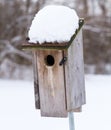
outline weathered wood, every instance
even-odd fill
[[[73,111],[80,107],[84,104],[85,104],[85,91],[84,74],[84,68],[83,55],[83,51],[82,34],[82,30],[81,30],[76,37],[70,47],[69,47],[67,51],[65,51],[65,55],[69,56],[68,57],[67,62],[65,66],[65,72],[66,84],[66,88],[67,104],[67,111]]]
[[[64,81],[64,71],[63,66],[58,65],[63,57],[63,55],[62,51],[54,50],[53,51],[49,50],[38,50],[37,55],[37,62],[38,70],[39,86],[40,98],[41,114],[42,116],[57,117],[67,117],[66,104]],[[52,56],[54,59],[54,61],[52,59],[51,63],[47,63],[47,56]],[[52,63],[54,62],[54,64]]]
[[[37,61],[37,51],[34,51],[32,52],[33,56],[33,66],[34,80],[34,91],[35,95],[34,93],[35,97],[35,105],[36,109],[40,109],[40,102],[39,89],[39,85],[38,74]]]
[[[74,109],[73,112],[81,112],[82,111],[82,107],[81,107]]]

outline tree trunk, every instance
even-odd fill
[[[101,0],[100,2],[99,0],[99,5],[102,11],[102,15],[105,17],[107,12],[105,4],[105,0]]]
[[[83,0],[84,12],[84,13],[87,17],[88,13],[88,7],[87,0]]]
[[[28,14],[29,10],[29,9],[31,2],[30,0],[26,0],[26,14]]]

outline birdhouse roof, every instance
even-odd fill
[[[28,39],[27,43],[23,44],[23,48],[24,46],[26,48],[30,46],[31,48],[33,47],[50,49],[52,48],[56,49],[57,48],[61,49],[68,48],[68,47],[73,39],[74,39],[77,34],[77,33],[81,27],[80,25],[83,25],[83,19],[79,19],[79,18],[74,10],[68,7],[64,6],[50,5],[51,6],[47,6],[40,10],[35,16],[30,27],[28,34]]]
[[[28,33],[28,37],[30,38],[29,43],[35,43],[43,44],[45,42],[56,43],[54,42],[63,43],[69,41],[71,37],[75,32],[76,30],[79,26],[79,18],[74,10],[68,7],[64,6],[50,5],[51,6],[47,6],[40,10],[35,16],[33,20]]]

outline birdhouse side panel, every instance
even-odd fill
[[[37,55],[37,62],[38,70],[39,84],[40,100],[41,114],[42,116],[53,117],[67,117],[66,104],[65,92],[64,81],[64,71],[63,66],[60,66],[59,63],[61,60],[63,56],[62,51],[55,50],[38,50]]]
[[[84,74],[84,69],[83,52],[83,47],[82,34],[82,30],[80,30],[80,31],[77,35],[73,42],[67,51],[67,53],[66,51],[68,57],[66,66],[65,67],[66,86],[67,105],[67,110],[70,111],[77,111],[77,107],[79,111],[80,110],[82,109],[80,109],[83,104],[85,104],[85,91]]]
[[[37,51],[33,51],[33,66],[34,80],[34,89],[35,101],[35,105],[36,109],[40,109],[40,102],[39,89],[38,77],[38,73],[37,62]]]

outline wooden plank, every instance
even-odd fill
[[[75,112],[81,112],[82,111],[82,107],[80,107],[73,110]]]
[[[34,80],[34,89],[35,101],[35,105],[36,109],[40,109],[40,102],[39,89],[38,77],[38,73],[37,62],[37,53],[35,50],[33,53],[33,66]]]
[[[67,104],[67,110],[69,111],[73,111],[77,108],[81,107],[84,103],[85,105],[85,91],[84,74],[84,67],[83,54],[83,50],[82,33],[82,29],[78,34],[77,36],[67,51],[65,51],[65,55],[67,55],[68,56],[66,65],[65,66],[65,70],[66,84],[66,88]]]
[[[40,98],[41,114],[42,116],[53,117],[67,117],[66,104],[65,94],[64,79],[64,73],[63,66],[60,66],[59,63],[61,60],[63,56],[62,51],[54,50],[53,51],[49,50],[38,50],[37,55],[38,63],[37,61],[38,70],[39,84]],[[54,59],[54,64],[51,66],[50,67],[47,63],[47,57],[48,55],[52,56]]]

